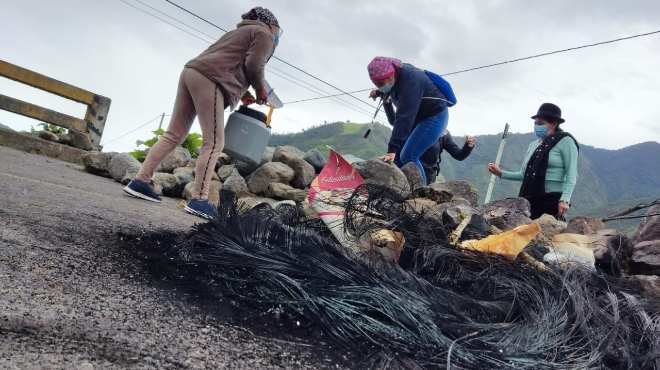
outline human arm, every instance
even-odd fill
[[[562,194],[560,200],[569,205],[577,182],[578,172],[578,160],[579,154],[578,149],[573,139],[569,137],[566,137],[558,144],[565,168],[565,174],[563,183]]]
[[[502,170],[500,178],[515,181],[521,181],[524,179],[524,175],[528,162],[532,155],[538,144],[537,142],[532,142],[529,146],[526,153],[524,160],[522,162],[520,169],[517,171],[508,171]]]
[[[397,108],[395,114],[392,134],[388,146],[388,153],[399,153],[414,126],[416,117],[418,113],[423,93],[423,87],[419,79],[414,76],[412,76],[405,80],[399,80],[400,86],[396,87],[398,91],[398,97]]]
[[[454,159],[461,161],[465,160],[471,153],[474,147],[469,145],[467,138],[465,143],[461,149],[454,141],[449,133],[443,137],[442,140],[443,149],[449,153]]]
[[[256,91],[258,100],[262,100],[267,97],[268,92],[266,91],[265,76],[264,77],[265,66],[269,58],[272,54],[274,46],[273,36],[269,33],[265,31],[256,31],[253,36],[246,54],[244,65],[247,79],[249,83],[254,89]]]

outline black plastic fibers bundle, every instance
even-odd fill
[[[500,257],[454,249],[446,240],[446,231],[441,222],[406,208],[399,196],[381,188],[361,187],[347,204],[347,231],[356,237],[385,223],[406,235],[406,246],[399,265],[381,264],[376,266],[346,256],[334,238],[319,225],[303,221],[294,208],[257,207],[241,215],[233,202],[224,201],[219,208],[220,217],[215,221],[199,225],[172,245],[161,245],[158,250],[164,258],[154,263],[194,266],[196,282],[211,296],[232,296],[262,310],[279,306],[299,318],[317,325],[338,344],[372,353],[370,365],[376,367],[479,369],[660,369],[660,320],[655,302],[642,299],[617,280],[579,269],[539,271],[523,262],[511,262]]]

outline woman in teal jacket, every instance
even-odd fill
[[[566,121],[561,116],[561,111],[559,107],[550,103],[543,103],[534,117],[534,131],[538,139],[529,145],[524,161],[519,171],[503,171],[498,165],[491,163],[487,166],[490,172],[504,179],[522,182],[519,196],[526,198],[530,202],[532,219],[536,219],[545,213],[562,220],[570,207],[571,198],[577,181],[579,145],[573,136],[561,129],[560,125]]]

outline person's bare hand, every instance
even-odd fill
[[[258,92],[257,90],[257,96],[256,103],[262,105],[267,103],[268,95],[269,95],[268,92],[265,88],[261,88]]]
[[[250,105],[255,103],[256,102],[256,98],[249,92],[246,92],[241,99],[242,103],[245,105]]]
[[[395,158],[395,153],[387,153],[387,154],[381,157],[380,159],[386,162],[390,163],[394,162]]]
[[[470,136],[468,135],[466,136],[465,137],[465,143],[468,147],[473,148],[476,146],[476,139],[474,136]]]
[[[383,95],[382,94],[378,89],[372,89],[370,92],[369,97],[374,100],[375,100],[379,97]]]
[[[560,217],[564,217],[567,212],[569,211],[570,207],[571,206],[567,203],[563,201],[560,201],[559,204],[558,210],[558,214]]]
[[[502,172],[501,168],[496,164],[494,163],[490,163],[489,162],[488,167],[489,172],[499,177],[503,176],[502,175]]]

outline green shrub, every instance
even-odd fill
[[[153,131],[154,137],[151,138],[145,141],[140,140],[136,141],[137,149],[129,153],[132,156],[142,163],[146,159],[147,149],[152,148],[158,141],[160,137],[164,134],[165,130],[161,128]],[[199,150],[203,144],[203,140],[201,135],[197,133],[191,133],[186,136],[184,141],[181,145],[188,150],[193,158],[197,158]],[[144,149],[140,149],[140,147],[144,147]]]
[[[197,158],[199,151],[203,144],[203,140],[201,135],[197,133],[189,133],[182,144],[184,148],[188,149],[191,154],[193,158]]]
[[[59,135],[65,134],[69,131],[67,129],[59,126],[42,122],[37,125],[37,126],[41,127],[41,130],[37,130],[32,127],[31,130],[32,133],[39,131],[46,131]]]

